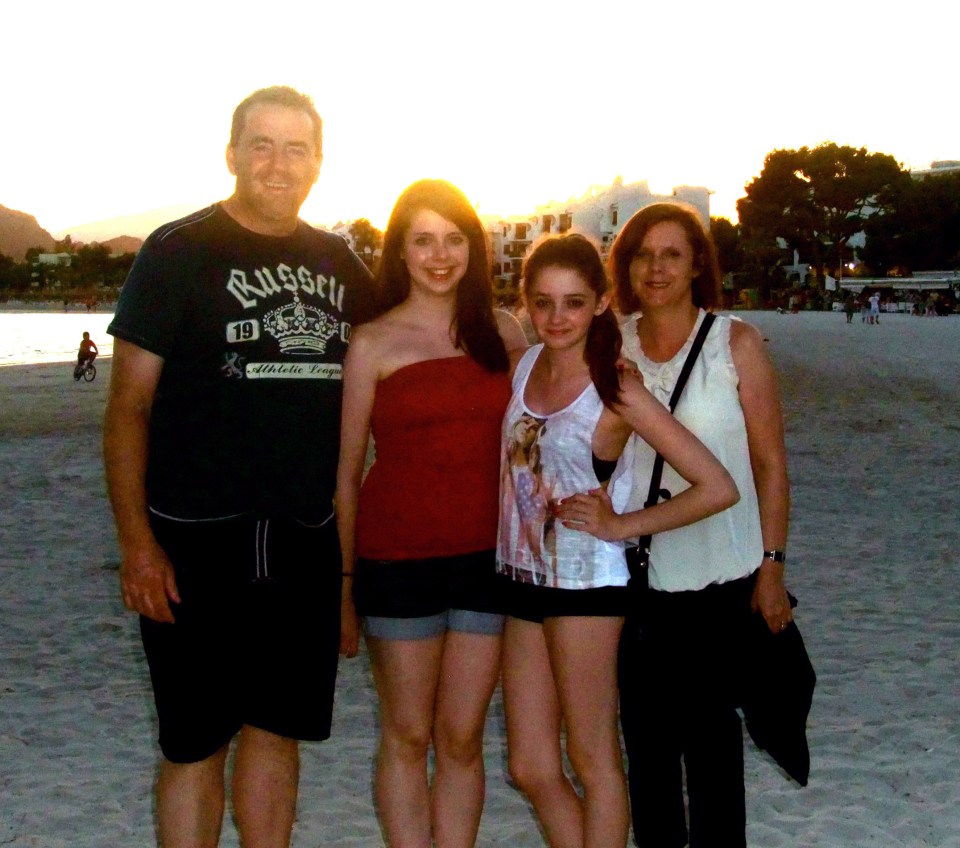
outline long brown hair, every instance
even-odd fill
[[[631,284],[629,268],[648,231],[658,223],[673,222],[682,227],[692,248],[696,275],[691,282],[693,306],[709,310],[716,308],[720,304],[721,277],[716,250],[712,237],[693,206],[679,202],[664,202],[650,205],[638,211],[627,221],[611,248],[608,265],[614,285],[617,304],[622,313],[627,314],[638,311],[641,306]]]
[[[548,235],[535,242],[524,260],[522,275],[525,292],[529,292],[538,274],[551,267],[573,270],[584,280],[599,299],[609,293],[610,286],[598,249],[589,239],[579,233],[569,233],[561,235]],[[616,367],[622,345],[622,337],[615,314],[609,306],[600,314],[593,317],[588,331],[584,356],[589,368],[592,382],[604,404],[611,408],[620,401],[619,376]]]
[[[465,349],[469,356],[490,372],[506,372],[509,367],[509,359],[494,316],[489,253],[485,231],[475,210],[461,190],[447,181],[435,179],[424,179],[410,185],[399,197],[393,209],[385,232],[382,252],[376,275],[377,301],[374,318],[406,300],[410,292],[410,274],[402,255],[403,243],[414,216],[421,210],[430,210],[456,225],[467,237],[469,248],[468,266],[457,287],[454,324],[455,344]]]

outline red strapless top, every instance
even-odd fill
[[[418,362],[400,369],[377,384],[371,422],[377,457],[360,491],[357,524],[357,553],[368,559],[410,559],[449,556],[495,548],[496,544],[499,494],[499,461],[502,419],[512,393],[507,373],[491,374],[466,355]]]

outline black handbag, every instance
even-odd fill
[[[627,547],[625,554],[630,577],[628,587],[635,596],[642,594],[648,587],[648,570],[652,535],[647,535],[640,538],[637,546]],[[714,313],[706,313],[677,379],[669,401],[669,410],[674,412],[683,390],[715,318]],[[657,504],[662,499],[670,499],[670,492],[660,489],[664,459],[658,452],[655,457],[647,499],[644,504],[645,509]]]

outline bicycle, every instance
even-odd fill
[[[75,366],[73,374],[75,381],[79,382],[81,378],[86,382],[92,382],[95,378],[97,372],[92,360],[85,360]]]

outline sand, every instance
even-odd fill
[[[786,846],[960,846],[960,392],[960,317],[928,319],[889,315],[876,328],[827,313],[746,315],[763,330],[782,377],[793,497],[788,570],[790,587],[801,599],[796,615],[820,678],[808,726],[813,768],[807,789],[789,782],[770,759],[747,743],[748,841],[755,848]],[[135,618],[123,609],[117,589],[118,555],[102,480],[99,446],[100,420],[111,363],[101,358],[94,384],[74,384],[67,365],[0,368],[0,623],[0,845],[144,847],[153,840],[151,783],[156,758],[155,723]],[[371,801],[372,758],[376,731],[375,699],[366,656],[342,664],[332,741],[305,746],[295,846],[375,846],[381,843]],[[518,848],[543,845],[532,813],[506,779],[503,712],[498,692],[490,713],[485,747],[488,794],[478,845]],[[221,845],[237,846],[236,832],[228,820]]]

